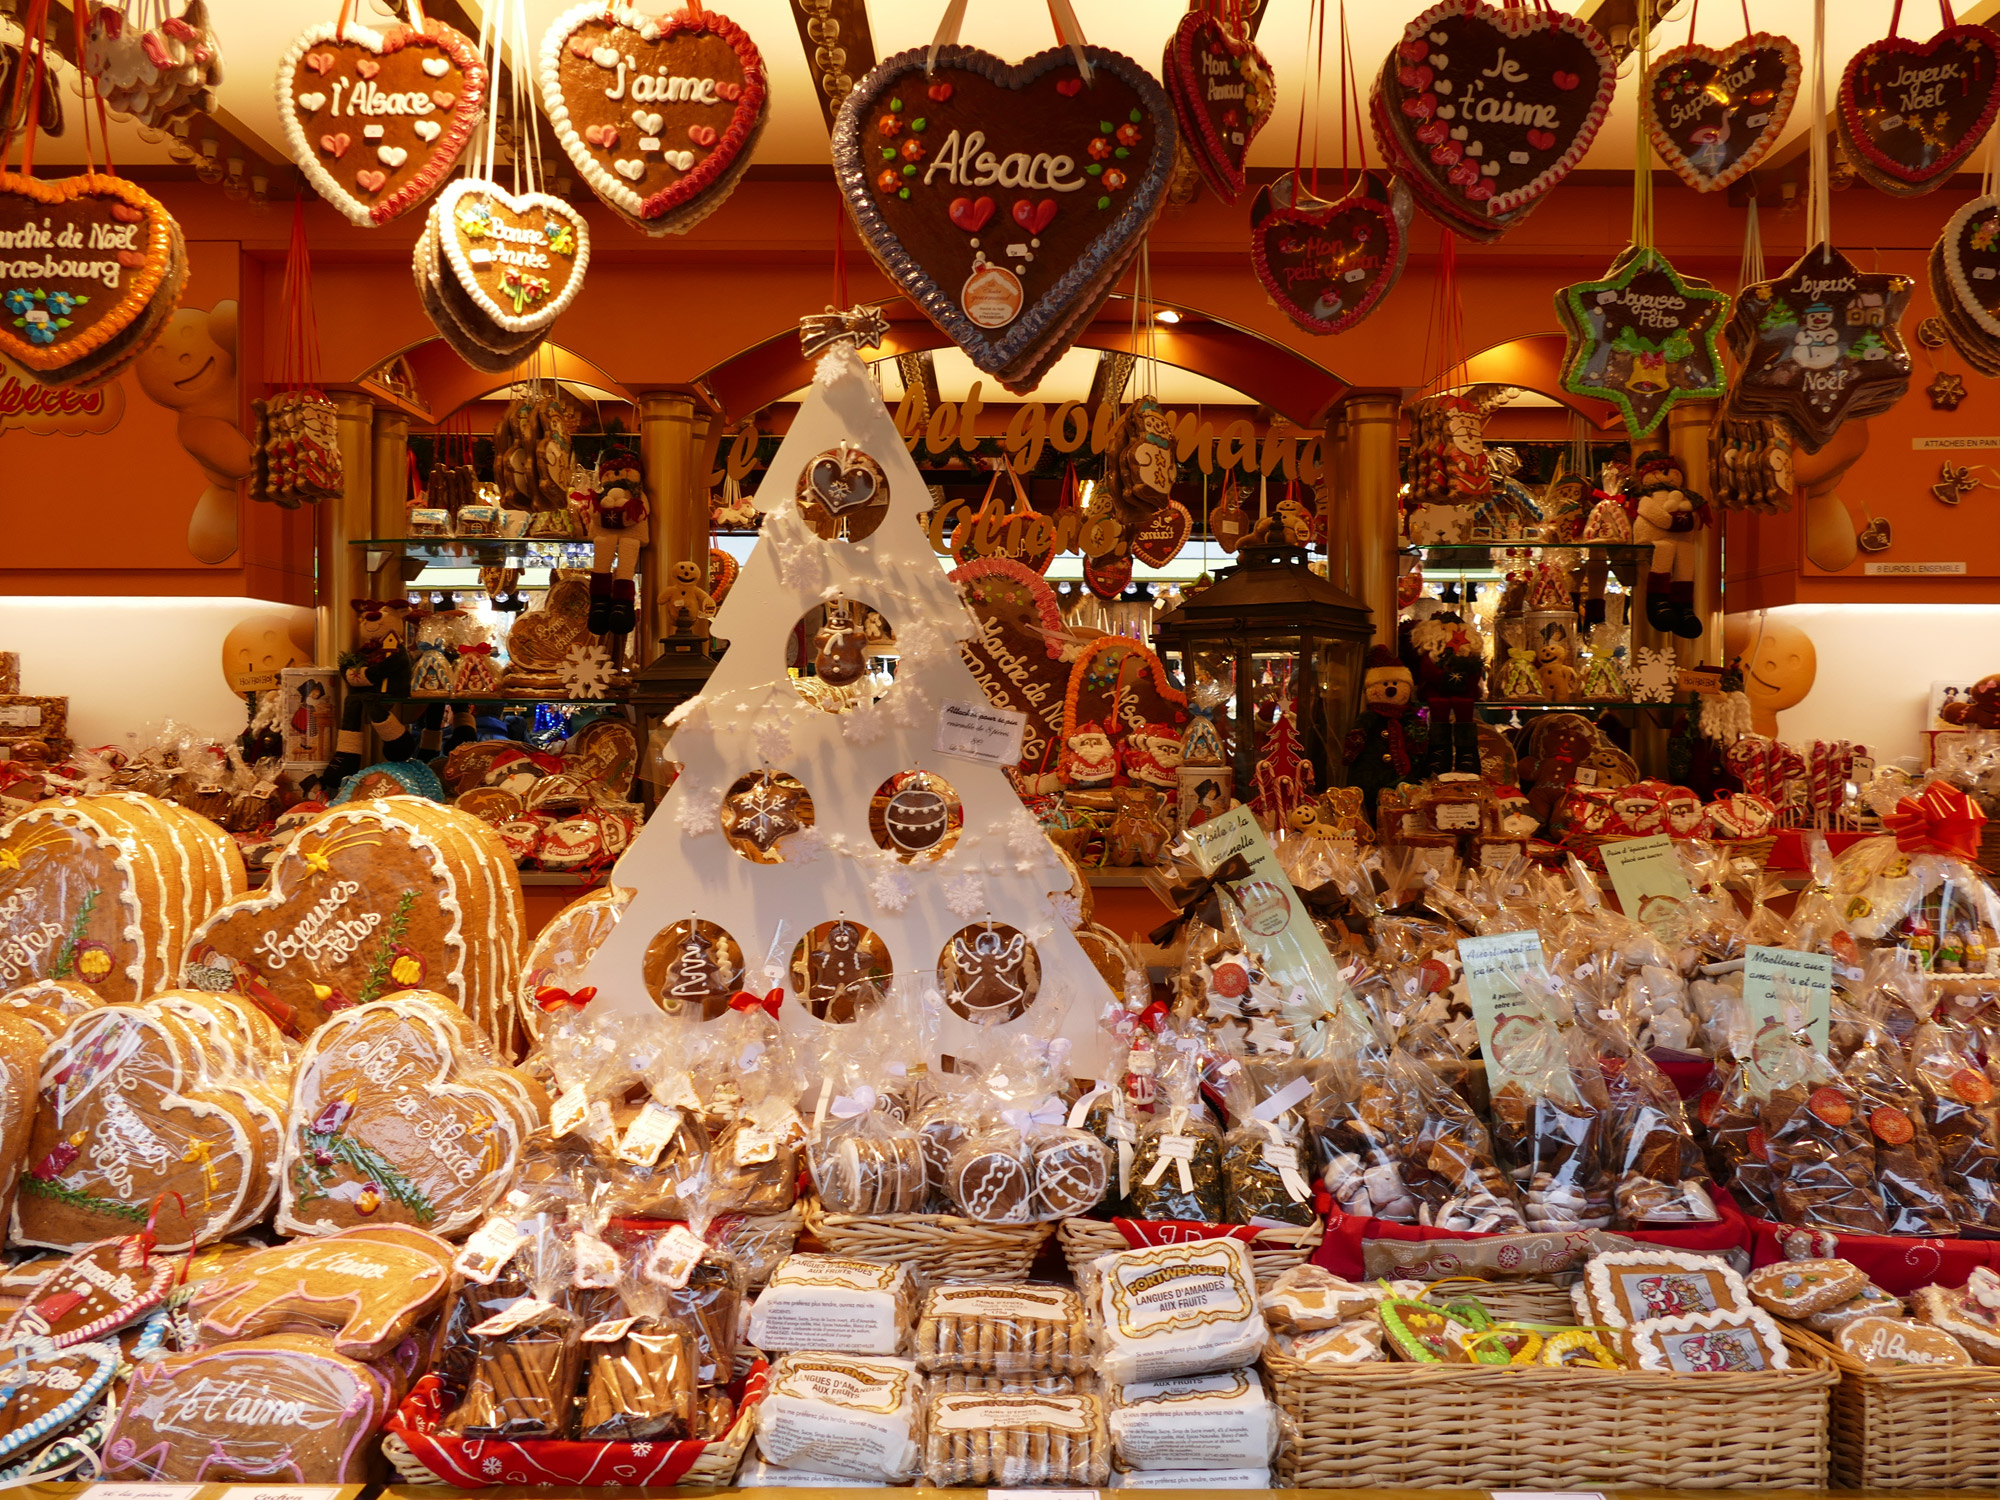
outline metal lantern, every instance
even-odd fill
[[[1176,670],[1190,693],[1201,680],[1234,684],[1228,726],[1237,797],[1250,799],[1265,717],[1258,712],[1288,698],[1294,705],[1294,724],[1321,788],[1330,784],[1328,773],[1342,763],[1342,743],[1358,712],[1365,657],[1375,637],[1368,607],[1309,568],[1305,549],[1285,542],[1243,544],[1236,565],[1222,571],[1214,582],[1156,621],[1155,648]]]

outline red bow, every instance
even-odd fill
[[[1893,811],[1883,817],[1883,825],[1895,833],[1899,849],[1906,853],[1939,853],[1974,861],[1978,857],[1982,827],[1987,817],[1965,792],[1934,780],[1919,793],[1901,798]]]
[[[1157,1034],[1168,1013],[1168,1008],[1163,1001],[1152,1001],[1138,1015],[1136,1024],[1147,1031]]]
[[[535,996],[537,1005],[546,1012],[555,1012],[567,1005],[581,1010],[593,999],[597,991],[595,987],[589,986],[573,991],[554,986],[543,986],[538,989]]]
[[[762,1008],[775,1020],[779,1015],[783,991],[779,988],[771,990],[761,997],[747,990],[738,991],[730,998],[729,1005],[732,1010],[745,1011]]]

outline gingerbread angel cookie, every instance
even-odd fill
[[[472,1023],[442,994],[412,991],[340,1013],[314,1034],[302,1054],[289,1116],[276,1225],[285,1234],[322,1234],[366,1224],[406,1223],[439,1235],[453,1235],[477,1222],[513,1181],[524,1139],[541,1124],[545,1109],[539,1089],[511,1068],[491,1063],[474,1047]]]

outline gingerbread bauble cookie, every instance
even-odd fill
[[[953,1154],[946,1176],[947,1194],[965,1217],[984,1223],[1026,1223],[1034,1217],[1034,1190],[1033,1161],[1018,1133],[999,1133],[971,1139]]]

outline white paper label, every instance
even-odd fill
[[[468,1279],[483,1285],[490,1285],[531,1236],[513,1221],[503,1217],[497,1217],[489,1220],[470,1237],[454,1261],[454,1268]]]
[[[940,753],[989,765],[1004,766],[1017,764],[1021,755],[1026,722],[1026,714],[964,700],[947,700],[941,706],[934,747]]]
[[[583,1289],[607,1289],[617,1286],[621,1277],[622,1265],[616,1250],[596,1235],[580,1229],[573,1238],[574,1269],[572,1279],[574,1286]]]
[[[335,1485],[277,1486],[240,1485],[224,1488],[221,1500],[334,1500],[343,1493],[343,1487]],[[153,1490],[178,1490],[177,1486],[148,1486]],[[128,1488],[125,1486],[106,1486],[105,1488]]]
[[[705,1242],[684,1225],[675,1224],[656,1240],[649,1254],[644,1274],[646,1280],[675,1289],[684,1289],[695,1267],[700,1263],[708,1248]]]
[[[480,1337],[494,1337],[516,1330],[556,1310],[554,1304],[534,1297],[521,1297],[500,1312],[467,1330],[470,1334]]]
[[[753,1165],[773,1160],[776,1156],[778,1143],[774,1133],[746,1126],[739,1130],[736,1138],[735,1157],[736,1165]]]
[[[192,1500],[205,1486],[196,1485],[133,1483],[92,1484],[80,1493],[85,1500]],[[336,1488],[327,1493],[338,1493]]]
[[[678,1131],[683,1117],[679,1110],[649,1099],[627,1129],[616,1154],[621,1161],[644,1167],[651,1167]]]
[[[551,1132],[557,1139],[569,1135],[583,1123],[589,1112],[589,1101],[585,1085],[579,1084],[564,1091],[551,1108]]]
[[[638,1318],[633,1316],[628,1317],[600,1322],[583,1331],[579,1337],[581,1342],[609,1343],[616,1342],[623,1338]]]
[[[0,706],[0,727],[17,728],[28,728],[39,727],[41,723],[41,708],[38,704]],[[179,1487],[161,1486],[160,1489],[175,1489]],[[1018,739],[1015,759],[1018,759]]]

